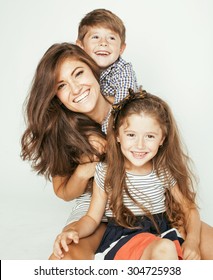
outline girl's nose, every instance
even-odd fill
[[[137,147],[141,149],[145,148],[145,141],[143,137],[139,137],[137,143]]]

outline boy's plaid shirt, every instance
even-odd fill
[[[136,76],[131,63],[128,63],[120,57],[119,58],[119,59],[105,70],[101,73],[100,80],[100,85],[102,94],[106,96],[114,96],[115,98],[114,103],[118,102],[128,95],[129,91],[129,88],[137,92],[138,88],[136,77]]]

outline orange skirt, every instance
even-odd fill
[[[151,243],[156,240],[161,239],[161,237],[156,236],[150,233],[139,233],[133,237],[125,244],[118,250],[114,257],[114,260],[139,260],[141,257],[144,251],[147,247]],[[173,240],[174,244],[175,244],[179,260],[180,259],[182,259],[182,250],[180,244],[177,240]]]

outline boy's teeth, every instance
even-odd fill
[[[99,51],[95,53],[98,55],[108,55],[109,53],[105,51]]]

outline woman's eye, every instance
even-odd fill
[[[66,84],[60,84],[57,89],[57,90],[61,90],[65,85]]]
[[[76,77],[78,77],[83,74],[83,72],[85,71],[81,70],[76,73]]]

